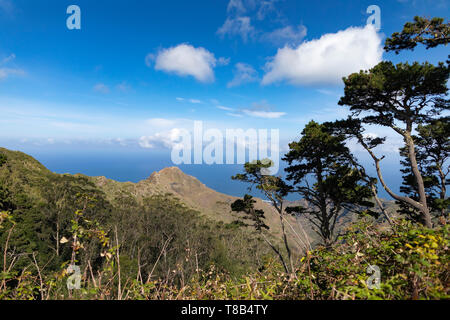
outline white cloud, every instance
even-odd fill
[[[166,49],[164,49],[157,54],[155,64],[155,69],[170,73],[174,73],[180,76],[192,76],[201,82],[210,82],[214,81],[214,73],[213,69],[216,65],[217,61],[214,54],[203,48],[202,47],[196,48],[188,44],[180,44],[180,45]]]
[[[277,119],[287,114],[283,112],[273,112],[267,111],[253,110],[245,109],[241,111],[245,114],[253,117],[271,119]]]
[[[298,45],[303,39],[307,34],[307,29],[304,25],[300,25],[296,27],[290,26],[286,26],[267,33],[265,33],[261,36],[261,40],[264,41],[270,42],[274,44],[283,46],[287,44],[292,45]]]
[[[152,136],[142,136],[139,141],[139,145],[143,148],[151,149],[160,148],[168,148],[168,149],[177,147],[181,143],[177,142],[185,129],[174,128],[169,131],[157,133]]]
[[[339,84],[343,77],[363,69],[369,69],[381,61],[383,52],[380,35],[376,33],[376,31],[373,26],[369,25],[363,28],[359,27],[352,27],[334,34],[325,34],[320,39],[304,42],[296,48],[292,48],[288,46],[278,50],[277,54],[266,66],[267,72],[263,79],[262,83],[266,85],[276,82],[285,81],[295,85],[332,84]]]
[[[363,137],[366,138],[374,139],[379,137],[378,134],[374,133],[369,133],[371,132],[363,134]]]
[[[247,83],[258,81],[258,74],[257,72],[251,65],[243,63],[237,63],[235,66],[233,73],[234,73],[234,77],[232,81],[229,82],[227,86],[229,87],[233,87],[238,86],[242,84]]]
[[[218,29],[217,34],[223,37],[226,35],[235,36],[240,36],[244,42],[247,42],[248,38],[255,34],[255,28],[251,25],[251,21],[250,17],[244,16],[237,16],[239,17],[227,18],[224,24]]]
[[[95,85],[93,89],[94,89],[95,92],[98,92],[104,94],[108,94],[110,91],[109,87],[106,85],[102,83],[99,83]]]

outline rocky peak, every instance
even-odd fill
[[[167,167],[169,168],[165,168],[160,171],[152,173],[150,177],[147,180],[153,183],[158,183],[163,181],[172,180],[177,180],[184,176],[188,176],[182,172],[178,167]]]

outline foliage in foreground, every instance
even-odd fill
[[[322,247],[309,252],[297,264],[297,271],[293,274],[287,274],[279,263],[269,258],[260,269],[237,278],[212,264],[206,271],[199,270],[195,276],[184,285],[169,283],[163,279],[141,282],[137,277],[122,278],[123,285],[118,297],[125,299],[278,299],[286,300],[315,299],[449,299],[449,227],[445,226],[435,229],[413,226],[410,222],[398,221],[394,230],[381,231],[368,223],[361,223],[351,226],[340,242],[331,248]],[[2,280],[13,281],[17,285],[0,291],[0,299],[38,299],[42,297],[49,299],[117,299],[117,279],[119,275],[117,267],[117,260],[111,258],[104,275],[109,277],[101,281],[92,281],[89,276],[83,276],[81,290],[60,290],[65,286],[68,275],[61,273],[57,276],[41,279],[30,271],[9,279],[7,274],[2,274]],[[378,266],[381,272],[381,282],[378,289],[369,289],[367,280],[371,275],[367,270],[370,265]]]
[[[382,232],[367,224],[354,225],[343,238],[341,243],[329,249],[323,247],[310,252],[300,260],[295,276],[282,273],[283,268],[273,261],[266,264],[263,270],[250,274],[235,281],[212,268],[209,273],[203,275],[200,281],[195,281],[180,292],[175,290],[169,298],[198,299],[284,299],[292,300],[303,299],[449,299],[449,280],[450,272],[448,266],[449,257],[448,248],[449,244],[448,225],[436,230],[426,229],[422,227],[413,227],[407,222],[402,222],[397,225],[395,232]],[[381,271],[381,284],[379,289],[368,289],[367,281],[370,276],[367,272],[369,265],[377,265]]]

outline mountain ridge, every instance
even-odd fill
[[[147,178],[136,183],[130,182],[120,182],[104,177],[92,177],[84,176],[89,179],[97,186],[102,189],[110,200],[113,200],[114,196],[121,192],[125,192],[132,195],[141,201],[147,196],[158,194],[171,194],[191,208],[197,210],[208,218],[218,222],[231,223],[239,218],[239,215],[231,211],[231,204],[239,198],[237,197],[221,193],[207,186],[195,177],[187,174],[177,167],[168,167],[158,171],[154,172]],[[264,210],[266,214],[266,220],[273,236],[278,238],[281,234],[281,228],[279,224],[279,218],[273,207],[259,198],[255,198],[256,202],[255,207]],[[289,217],[292,223],[296,222],[294,218]]]

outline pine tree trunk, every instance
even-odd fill
[[[411,165],[411,169],[415,177],[417,184],[419,197],[419,201],[421,205],[420,212],[421,210],[422,219],[425,226],[429,228],[433,228],[432,227],[431,215],[427,203],[427,199],[423,179],[418,167],[415,149],[414,142],[410,134],[411,133],[405,133],[405,141],[407,145],[408,149],[408,155]]]

